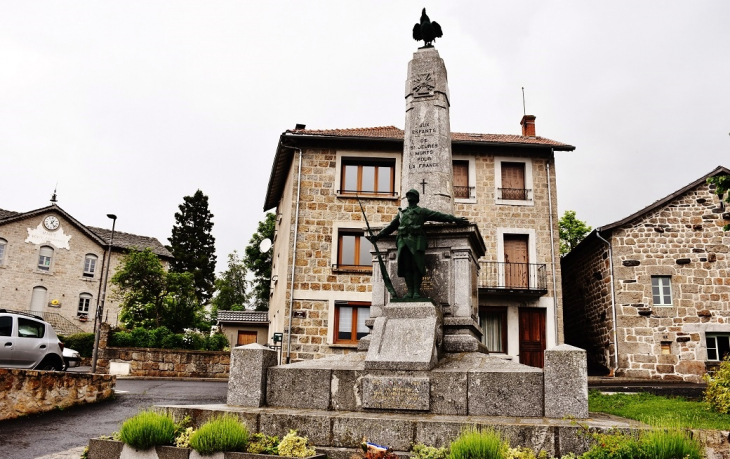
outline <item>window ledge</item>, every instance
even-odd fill
[[[391,200],[399,200],[401,196],[395,195],[396,196],[386,195],[379,195],[363,194],[359,194],[357,197],[364,199],[368,199]],[[344,193],[336,193],[337,198],[346,198],[355,199],[357,195],[347,193],[343,194]]]
[[[53,273],[53,272],[46,271],[40,270],[35,270],[34,273],[36,274],[51,275],[52,277]]]
[[[347,268],[332,268],[332,273],[335,274],[357,274],[372,275],[372,268],[367,269]]]
[[[496,202],[497,205],[501,205],[522,206],[534,206],[534,204],[533,200],[507,200],[497,199]]]
[[[475,198],[456,198],[454,199],[455,203],[460,203],[475,204],[477,203],[477,199]]]
[[[331,348],[342,348],[357,349],[358,345],[357,343],[335,343],[328,346]]]
[[[94,282],[98,280],[95,278],[81,276],[80,279],[81,280],[88,282]]]

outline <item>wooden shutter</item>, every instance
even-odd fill
[[[524,163],[501,162],[502,189],[510,189],[521,190],[525,189],[525,167]]]
[[[505,234],[504,239],[505,283],[507,288],[529,288],[528,270],[529,266],[528,243],[528,235],[511,235]]]
[[[469,161],[453,161],[453,175],[454,197],[459,198],[469,198],[469,169],[468,171]]]

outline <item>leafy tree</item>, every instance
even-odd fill
[[[179,212],[174,213],[176,222],[172,230],[172,236],[168,239],[171,244],[167,247],[175,258],[171,264],[171,271],[178,273],[190,272],[194,276],[195,293],[200,302],[205,303],[211,298],[214,290],[216,256],[215,251],[215,239],[211,233],[213,225],[212,219],[213,215],[209,210],[208,197],[198,189],[193,196],[185,196],[183,204],[179,205]]]
[[[257,231],[250,240],[248,245],[245,250],[244,266],[256,276],[252,282],[253,287],[251,295],[255,310],[260,311],[264,311],[268,310],[269,304],[269,297],[272,261],[272,249],[263,254],[259,249],[259,245],[263,239],[268,239],[273,240],[275,229],[276,216],[272,213],[267,213],[264,219],[259,222]]]
[[[564,256],[577,246],[586,236],[592,229],[590,226],[586,225],[586,223],[576,218],[576,212],[571,210],[567,210],[559,221],[560,255]]]
[[[248,295],[246,291],[248,282],[246,279],[247,270],[235,249],[234,252],[228,255],[228,269],[221,274],[216,280],[216,296],[212,299],[213,311],[213,317],[217,316],[216,311],[220,309],[223,310],[244,310],[245,306],[248,301]]]
[[[730,175],[718,175],[707,179],[707,183],[715,186],[715,192],[718,196],[721,202],[723,201],[729,203],[730,203]],[[724,231],[730,231],[730,224],[723,226]]]
[[[186,328],[199,326],[203,320],[203,309],[195,294],[193,274],[189,273],[169,273],[165,271],[160,260],[148,247],[147,248],[141,251],[131,249],[123,258],[118,269],[110,281],[115,287],[115,294],[121,299],[121,311],[120,318],[127,328],[141,327],[148,329],[165,326],[174,332],[179,332]]]

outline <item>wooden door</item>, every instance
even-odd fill
[[[529,282],[528,269],[529,265],[528,244],[528,235],[510,235],[504,235],[505,288],[529,288]]]
[[[240,346],[255,343],[257,342],[257,331],[242,331],[238,330],[237,346]]]
[[[468,168],[469,162],[467,161],[457,160],[453,162],[453,174],[454,196],[456,198],[463,198],[467,199],[470,197],[469,188],[469,177]]]
[[[546,310],[535,308],[519,308],[519,349],[520,363],[531,366],[542,368],[544,364],[544,352],[546,348],[546,331],[545,327],[546,319]]]

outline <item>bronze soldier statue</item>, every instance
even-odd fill
[[[409,205],[406,209],[400,209],[397,217],[385,228],[376,235],[367,238],[373,242],[398,230],[396,239],[397,249],[397,276],[405,278],[408,291],[404,298],[421,298],[420,289],[425,271],[425,251],[427,247],[427,241],[423,223],[430,221],[448,222],[467,225],[468,221],[465,217],[459,217],[434,211],[418,206],[420,196],[418,190],[412,189],[405,194]]]

